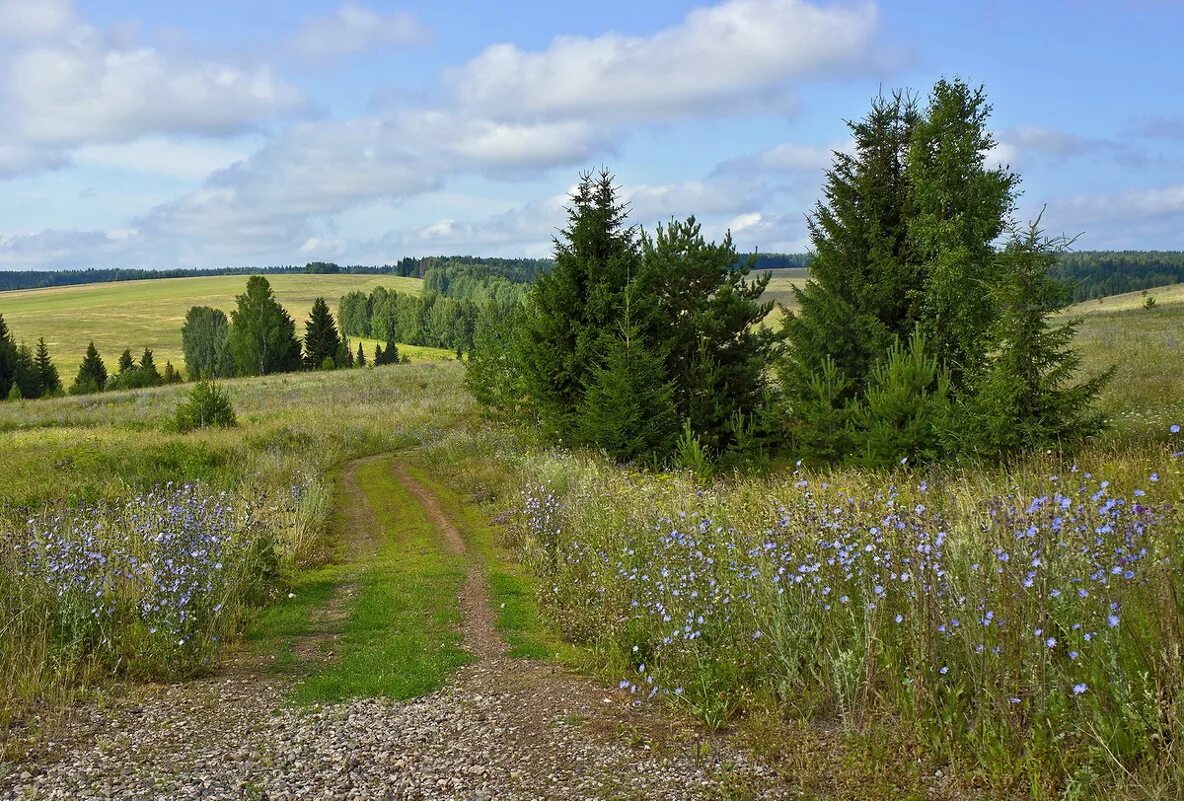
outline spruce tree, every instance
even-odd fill
[[[997,314],[992,288],[997,277],[995,241],[1008,230],[1019,178],[1005,167],[987,167],[987,159],[996,144],[988,126],[991,109],[982,87],[972,88],[960,80],[949,82],[942,80],[933,87],[923,119],[912,129],[907,160],[910,246],[924,277],[924,286],[917,297],[919,318],[934,354],[950,372],[953,390],[963,392],[986,361],[989,332]]]
[[[383,353],[384,363],[387,364],[398,364],[400,361],[400,354],[396,343],[392,339],[388,339]]]
[[[913,130],[921,120],[914,99],[902,93],[877,97],[865,119],[848,123],[853,142],[853,153],[834,153],[834,164],[827,173],[822,198],[807,223],[814,252],[806,285],[794,288],[798,308],[784,317],[783,330],[789,343],[780,372],[793,420],[795,403],[809,397],[819,399],[810,381],[828,361],[833,364],[835,386],[843,387],[835,402],[843,405],[865,388],[868,371],[897,335],[907,335],[916,320],[915,302],[922,285],[922,275],[914,258],[908,234],[910,211],[907,187],[906,161]]]
[[[89,394],[101,391],[105,388],[108,376],[105,366],[92,340],[89,344],[81,364],[76,378],[70,390],[71,394]]]
[[[684,222],[674,221],[658,228],[655,237],[642,236],[642,265],[634,287],[630,291],[631,307],[640,309],[638,321],[648,349],[661,355],[679,418],[689,422],[694,435],[710,452],[721,453],[734,444],[738,433],[732,430],[737,419],[752,419],[767,396],[766,367],[776,335],[759,325],[773,305],[761,300],[770,277],[766,275],[749,281],[750,265],[739,261],[729,232],[720,243],[706,243],[694,216]]]
[[[970,415],[964,424],[972,447],[985,456],[1000,456],[1026,449],[1072,445],[1099,431],[1103,425],[1102,416],[1091,408],[1100,390],[1113,375],[1112,370],[1073,382],[1081,368],[1081,356],[1071,345],[1080,320],[1069,320],[1055,324],[1050,321],[1069,305],[1069,288],[1049,276],[1068,242],[1043,236],[1038,219],[1023,230],[1015,231],[997,258],[994,298],[999,315],[990,331],[989,364],[969,405]]]
[[[140,372],[139,379],[136,383],[139,386],[158,386],[164,382],[154,362],[154,358],[152,350],[145,348],[138,365],[136,369]]]
[[[62,393],[62,386],[59,374],[51,359],[47,344],[42,336],[38,342],[35,357],[35,367],[37,375],[39,388],[38,396],[49,397]]]
[[[162,382],[167,385],[182,383],[183,380],[181,375],[171,363],[172,362],[166,359],[166,364],[162,374]]]
[[[261,275],[248,278],[246,292],[236,297],[236,308],[232,311],[228,343],[237,374],[248,376],[298,370],[302,364],[301,345],[295,334],[295,323],[275,298],[267,279]]]
[[[673,397],[673,388],[667,379],[662,359],[647,348],[632,320],[627,297],[620,336],[608,342],[602,363],[592,370],[585,394],[577,413],[576,436],[580,443],[602,450],[619,462],[639,461],[658,462],[670,455],[678,435],[678,419]]]
[[[34,399],[40,397],[40,379],[33,351],[26,344],[22,343],[17,347],[13,383],[10,393],[16,392],[19,399]]]
[[[359,342],[356,359],[356,363],[358,367],[365,367],[367,363],[365,354],[363,344]]]
[[[383,353],[382,348],[380,344],[376,344],[375,349],[375,353],[373,363],[376,367],[384,364],[383,357]]]
[[[323,297],[317,297],[314,302],[309,318],[305,325],[306,330],[304,340],[304,363],[307,369],[320,369],[327,359],[335,360],[339,355],[341,342],[333,316]]]
[[[556,240],[553,271],[538,277],[529,294],[516,355],[520,365],[524,405],[549,435],[559,437],[572,436],[590,372],[604,358],[607,346],[615,340],[624,287],[638,273],[639,248],[635,229],[626,225],[627,208],[620,200],[611,175],[603,168],[598,174],[584,173],[569,200],[567,224]]]
[[[121,374],[126,372],[134,367],[135,363],[131,353],[130,348],[123,351],[119,358],[118,365],[118,372]]]
[[[17,355],[17,347],[12,335],[0,313],[0,399],[6,399],[13,385],[15,375]]]

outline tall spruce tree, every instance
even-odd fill
[[[329,360],[337,360],[341,354],[339,352],[342,343],[332,314],[323,296],[314,300],[310,316],[305,325],[304,350],[304,363],[307,369],[319,369]]]
[[[538,278],[530,291],[517,344],[525,409],[536,418],[548,435],[567,438],[574,434],[588,376],[616,337],[615,325],[620,316],[623,291],[640,266],[637,231],[626,224],[628,212],[610,173],[603,168],[597,173],[584,173],[569,200],[566,226],[556,239],[553,271]]]
[[[359,342],[356,357],[356,365],[359,367],[363,367],[367,364],[365,352],[363,347],[363,343]]]
[[[41,337],[38,342],[34,359],[39,388],[39,396],[48,397],[60,394],[62,390],[61,380],[57,369],[53,364],[45,338]]]
[[[1068,244],[1063,238],[1047,238],[1040,229],[1038,219],[1022,230],[1013,231],[1005,248],[997,255],[994,299],[999,314],[990,332],[988,365],[968,406],[971,414],[965,424],[969,444],[983,456],[996,456],[1026,449],[1070,445],[1098,432],[1103,426],[1102,416],[1091,407],[1099,392],[1112,375],[1114,369],[1074,382],[1081,369],[1081,355],[1071,346],[1080,319],[1054,323],[1050,321],[1067,307],[1071,296],[1069,288],[1049,276]]]
[[[833,166],[827,173],[822,199],[807,222],[814,253],[806,285],[794,289],[798,308],[784,317],[783,330],[789,342],[781,372],[785,391],[792,403],[817,395],[810,382],[828,360],[833,364],[833,386],[842,388],[835,402],[843,404],[864,390],[870,368],[896,337],[909,334],[917,314],[915,307],[924,279],[913,255],[908,230],[911,211],[907,186],[906,161],[913,131],[921,119],[916,102],[906,94],[876,97],[866,118],[848,124],[853,140],[853,153],[835,152]]]
[[[139,386],[157,386],[163,383],[162,377],[154,361],[154,356],[151,349],[145,348],[143,353],[136,368],[141,374]]]
[[[261,275],[248,278],[246,292],[236,297],[236,308],[232,311],[228,343],[238,375],[249,376],[298,370],[302,363],[301,345],[295,334],[295,323],[275,298],[267,279]]]
[[[5,322],[2,314],[0,314],[0,399],[7,399],[15,378],[17,355],[17,347],[12,335]]]
[[[695,217],[658,226],[655,237],[642,236],[642,265],[630,298],[645,298],[639,323],[647,348],[661,358],[679,419],[688,422],[696,438],[713,453],[722,453],[733,444],[737,433],[731,429],[738,418],[752,419],[767,396],[766,367],[776,335],[758,325],[770,311],[773,303],[760,300],[769,281],[768,275],[749,281],[750,265],[739,260],[729,232],[720,243],[706,243]]]
[[[70,390],[71,394],[89,394],[101,391],[105,388],[108,376],[104,363],[92,340],[89,344],[79,368],[77,376]]]
[[[374,366],[379,366],[385,363],[383,360],[383,353],[382,348],[380,344],[375,344],[375,352],[373,362]]]
[[[918,299],[918,316],[935,355],[949,372],[954,392],[963,392],[986,362],[989,333],[997,313],[992,288],[997,279],[995,242],[1009,227],[1019,177],[1003,166],[988,167],[987,160],[996,143],[987,124],[991,110],[982,87],[972,88],[961,80],[940,81],[932,89],[923,119],[911,130],[906,169],[909,206],[908,232],[911,248],[924,276],[924,287]]]
[[[118,372],[121,374],[135,367],[135,362],[131,353],[130,348],[123,351],[119,358],[118,365]]]

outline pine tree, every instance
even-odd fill
[[[295,334],[295,325],[291,317],[275,299],[268,281],[262,276],[253,276],[248,279],[246,291],[236,298],[236,308],[232,311],[228,345],[234,361],[237,374],[248,376],[298,370],[302,363],[300,343]]]
[[[35,357],[35,366],[38,382],[38,396],[43,397],[49,397],[62,393],[62,386],[59,374],[51,359],[47,344],[42,336],[38,342]]]
[[[130,348],[128,348],[121,354],[118,363],[118,372],[121,374],[131,369],[135,366],[135,363],[131,353]]]
[[[359,341],[357,352],[356,361],[357,367],[365,367],[367,363],[365,353],[363,348],[363,344]]]
[[[569,200],[567,225],[556,240],[553,271],[538,277],[529,294],[516,353],[520,366],[524,404],[550,436],[571,437],[584,396],[587,377],[604,356],[608,345],[614,340],[624,290],[631,277],[638,274],[639,250],[635,229],[626,225],[627,209],[620,200],[611,175],[603,168],[598,174],[584,173]]]
[[[382,346],[376,343],[375,349],[375,353],[373,363],[376,366],[384,365]]]
[[[1080,319],[1053,324],[1049,320],[1067,307],[1070,297],[1068,288],[1049,276],[1068,244],[1065,240],[1045,238],[1037,220],[1021,231],[1014,231],[996,261],[996,270],[1001,277],[996,283],[993,297],[1000,314],[990,331],[990,363],[969,406],[971,414],[965,424],[972,446],[983,456],[998,456],[1027,449],[1072,445],[1098,432],[1103,426],[1102,416],[1091,408],[1099,392],[1113,374],[1113,369],[1073,383],[1082,366],[1081,357],[1072,344]]]
[[[17,357],[17,346],[1,313],[0,316],[0,399],[6,399],[14,383]]]
[[[71,388],[70,393],[75,395],[96,393],[103,390],[107,382],[108,375],[104,364],[92,340],[80,365],[78,374]]]
[[[309,318],[305,325],[306,331],[304,339],[304,362],[307,369],[320,369],[327,359],[332,360],[337,358],[341,342],[334,319],[323,297],[317,297],[314,302]]]

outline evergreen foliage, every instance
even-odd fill
[[[295,335],[295,325],[292,319],[276,300],[267,279],[262,276],[253,276],[248,279],[246,291],[236,298],[236,308],[232,311],[228,345],[238,375],[251,376],[298,370],[302,363],[301,346]]]
[[[521,323],[522,333],[517,348],[524,406],[549,436],[571,440],[578,425],[578,412],[583,406],[587,376],[599,365],[614,339],[624,288],[641,267],[636,230],[626,225],[627,211],[607,170],[582,174],[567,208],[568,223],[557,238],[553,271],[538,278],[530,291]]]
[[[192,379],[229,377],[234,375],[234,365],[228,345],[229,321],[225,313],[221,310],[205,306],[194,306],[187,312],[182,331],[182,345],[185,361],[186,370]]]
[[[165,368],[162,373],[162,383],[168,385],[173,384],[182,383],[183,379],[180,373],[170,362],[166,360]]]
[[[1071,320],[1055,324],[1049,321],[1069,304],[1069,288],[1049,275],[1066,241],[1044,237],[1037,220],[1024,230],[1013,232],[997,262],[1003,278],[994,289],[999,314],[989,333],[992,350],[966,425],[969,446],[985,454],[1016,452],[1023,449],[1056,446],[1099,432],[1103,424],[1101,415],[1091,409],[1098,394],[1114,370],[1073,383],[1081,367],[1081,358],[1071,345],[1079,321]]]
[[[121,353],[118,363],[118,372],[123,373],[133,368],[135,363],[129,347]]]
[[[17,347],[12,334],[8,328],[2,314],[0,314],[0,398],[7,398],[14,384],[17,356]]]
[[[17,399],[34,399],[41,396],[40,379],[33,351],[26,344],[22,343],[17,347],[12,387],[10,389],[10,398],[15,391]]]
[[[238,423],[229,396],[215,382],[203,380],[197,383],[189,393],[187,400],[177,409],[175,420],[178,430],[185,431],[206,427],[233,427]]]
[[[767,316],[773,304],[760,301],[770,276],[748,280],[749,264],[739,262],[729,232],[720,243],[706,243],[695,217],[658,226],[655,237],[642,236],[642,267],[630,296],[644,318],[640,323],[646,345],[654,353],[662,353],[664,370],[679,419],[690,421],[691,429],[709,451],[721,454],[735,443],[734,420],[755,415],[767,396],[766,366],[776,337],[759,323]]]
[[[34,360],[38,383],[38,397],[51,397],[62,393],[62,383],[57,369],[53,364],[45,338],[39,338]]]
[[[577,440],[592,447],[600,449],[618,461],[652,461],[670,454],[676,442],[678,426],[672,386],[666,376],[663,360],[649,350],[638,336],[627,309],[620,337],[608,343],[603,363],[592,370],[577,418]]]
[[[304,350],[304,364],[309,369],[323,368],[326,361],[332,361],[338,358],[342,343],[338,333],[336,323],[323,297],[319,297],[314,300],[310,316],[305,325]]]
[[[365,353],[363,348],[363,344],[359,341],[356,358],[356,365],[359,367],[365,367],[367,363]]]
[[[74,395],[89,394],[102,391],[106,387],[108,376],[104,363],[92,340],[85,353],[75,380],[69,392]]]
[[[852,402],[850,418],[859,442],[858,458],[870,467],[889,466],[902,461],[921,463],[935,460],[944,454],[951,414],[950,377],[935,356],[928,352],[926,340],[918,328],[910,337],[907,346],[897,340],[870,373],[867,390],[861,398]]]

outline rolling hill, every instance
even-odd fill
[[[93,339],[110,370],[125,347],[138,357],[145,347],[153,349],[156,363],[162,367],[167,359],[182,370],[181,329],[187,309],[195,305],[213,306],[229,313],[246,283],[247,276],[236,275],[116,282],[0,292],[0,311],[17,341],[32,344],[44,336],[65,383],[70,383],[89,341]],[[422,280],[389,275],[335,274],[315,274],[267,275],[278,300],[295,319],[299,335],[315,298],[323,295],[335,313],[339,297],[353,290],[368,292],[377,286],[418,295],[422,287]],[[400,351],[415,356],[435,355],[435,349],[408,347]]]

